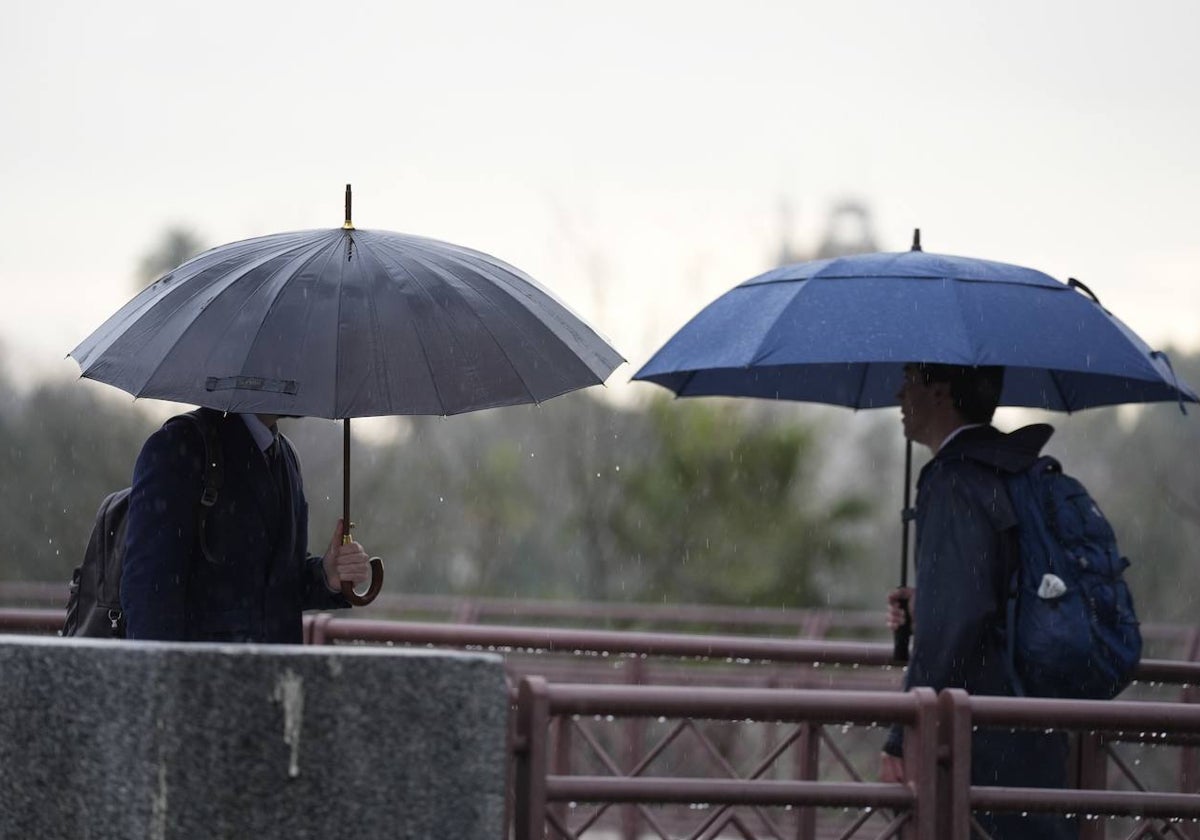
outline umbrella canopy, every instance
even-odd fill
[[[183,264],[142,291],[71,352],[85,376],[140,396],[195,404],[226,411],[337,418],[411,414],[446,415],[499,406],[538,402],[603,381],[624,360],[607,342],[530,277],[499,259],[456,245],[415,236],[352,227],[277,234],[219,246]]]
[[[715,300],[666,342],[633,378],[657,383],[682,396],[724,395],[810,401],[860,408],[894,406],[904,364],[915,361],[961,365],[1004,365],[1006,369],[1001,404],[1071,411],[1093,406],[1162,401],[1197,401],[1196,392],[1176,379],[1164,355],[1152,350],[1076,280],[1067,285],[1041,272],[1010,264],[916,251],[859,255],[788,265],[746,281]]]

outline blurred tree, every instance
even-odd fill
[[[855,557],[855,546],[845,529],[863,520],[870,505],[859,495],[845,494],[826,499],[813,492],[817,475],[817,439],[812,428],[795,422],[787,425],[749,424],[733,406],[656,400],[647,413],[656,435],[656,451],[622,474],[622,504],[614,509],[611,522],[618,541],[622,578],[637,580],[640,599],[681,602],[800,606],[827,602],[818,584],[820,573],[838,569]]]
[[[140,259],[136,280],[136,290],[139,291],[164,274],[204,250],[208,247],[196,232],[184,226],[173,226],[166,229],[152,248]]]
[[[0,384],[5,408],[1,416],[5,445],[0,451],[0,471],[5,477],[4,505],[0,505],[0,554],[3,558],[3,577],[10,579],[64,581],[69,581],[71,571],[81,560],[97,507],[106,495],[129,484],[135,458],[153,423],[141,412],[100,397],[97,392],[73,382],[45,383],[26,395],[16,394],[7,383]]]

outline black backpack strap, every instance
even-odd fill
[[[202,436],[205,449],[205,457],[203,477],[204,485],[200,504],[207,508],[214,505],[223,486],[223,455],[216,428],[206,417],[202,410],[195,410],[184,415],[191,420]]]
[[[224,478],[222,449],[215,426],[210,422],[202,410],[198,409],[179,416],[187,418],[199,432],[203,440],[205,452],[203,472],[203,487],[197,510],[197,529],[201,550],[206,559],[214,561],[208,545],[206,530],[207,513],[218,500]]]

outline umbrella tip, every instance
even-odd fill
[[[345,191],[345,219],[342,228],[348,230],[354,230],[355,228],[352,222],[352,190],[350,184],[346,184]]]
[[[921,245],[920,236],[920,231],[919,227],[914,229],[911,251],[919,252],[923,250]]]

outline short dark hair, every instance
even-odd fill
[[[920,363],[916,365],[925,384],[944,382],[949,384],[951,397],[955,408],[968,423],[990,423],[998,404],[1003,387],[1004,366],[966,366],[928,363]]]

